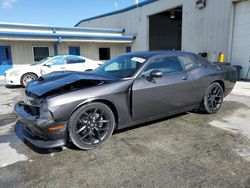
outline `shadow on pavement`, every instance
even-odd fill
[[[22,86],[10,85],[1,84],[0,86],[5,86],[5,88],[12,89],[24,88]]]
[[[18,121],[17,121],[15,125],[15,127],[14,131],[18,138],[23,141],[23,143],[35,152],[41,154],[49,154],[53,153],[60,152],[64,149],[60,148],[48,149],[42,149],[37,147],[26,141],[23,135],[22,128],[22,122]],[[183,113],[179,114],[171,116],[157,120],[152,121],[145,123],[140,124],[132,126],[128,128],[126,128],[119,130],[114,131],[113,135],[114,134],[119,134],[133,129],[142,127],[157,123],[164,121],[182,116],[187,114],[189,113]],[[76,147],[73,143],[69,142],[65,147],[66,147],[71,150],[82,150]]]
[[[182,113],[170,116],[155,120],[140,124],[136,125],[126,128],[119,130],[117,130],[113,133],[115,134],[119,134],[133,129],[147,126],[151,124],[159,123],[165,121],[172,119],[188,114],[188,112],[183,112],[185,113]]]

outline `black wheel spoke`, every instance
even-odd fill
[[[101,133],[100,132],[96,127],[95,130],[97,137],[98,141],[101,141]]]
[[[101,119],[104,113],[104,112],[101,108],[100,113],[96,121],[99,122]]]
[[[92,119],[89,113],[85,112],[84,114],[90,121]]]
[[[77,121],[79,122],[78,123],[81,125],[85,125],[87,123],[83,121],[85,120],[81,119]]]
[[[213,96],[214,94],[215,96],[218,90],[218,88],[216,87],[214,88],[212,94],[213,92]]]
[[[89,134],[89,139],[92,145],[93,145],[95,140],[92,134]]]
[[[98,108],[95,108],[93,114],[92,115],[92,119],[96,117],[95,116],[98,110]]]
[[[211,101],[211,106],[214,110],[214,101]]]
[[[82,136],[80,136],[80,140],[82,140],[86,138],[86,137],[90,135],[90,130],[89,132],[85,134]]]
[[[208,100],[208,106],[211,107],[212,107],[212,99],[210,97]]]
[[[77,132],[78,134],[87,128],[85,125],[81,127]]]
[[[96,123],[107,123],[111,121],[109,120],[101,120]]]
[[[105,131],[109,130],[109,127],[107,126],[103,127],[97,127],[96,129],[99,131]]]

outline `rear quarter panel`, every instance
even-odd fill
[[[237,78],[236,77],[236,72],[234,68],[232,66],[228,65],[221,64],[217,64],[217,66],[218,66],[220,70],[220,74],[221,74],[224,80],[224,95],[226,96],[231,92],[234,87],[236,83]]]

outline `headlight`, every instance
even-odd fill
[[[35,121],[37,121],[37,125],[44,125],[50,123],[48,122],[53,122],[53,118],[51,113],[50,112],[48,108],[48,105],[46,100],[43,100],[41,103],[39,111],[40,113],[39,118]]]
[[[36,122],[38,126],[41,126],[49,124],[53,122],[54,122],[54,121],[53,117],[48,108],[48,105],[46,100],[43,100],[41,103],[41,105],[39,109],[39,118],[36,119]]]
[[[16,71],[9,72],[9,74],[7,75],[12,76],[19,76],[17,75],[21,72],[18,70],[14,70]]]
[[[48,116],[50,115],[50,113],[48,109],[47,101],[43,100],[41,103],[40,110],[40,117],[41,119],[45,119],[49,117]]]

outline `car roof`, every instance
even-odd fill
[[[77,57],[84,58],[82,56],[76,55],[58,55],[50,57],[52,58],[63,57],[63,58],[70,57]]]
[[[193,53],[189,52],[181,51],[161,50],[159,51],[145,51],[137,52],[127,53],[127,55],[137,56],[142,57],[146,59],[156,56],[161,55],[176,55],[174,56],[179,55],[194,55]]]

